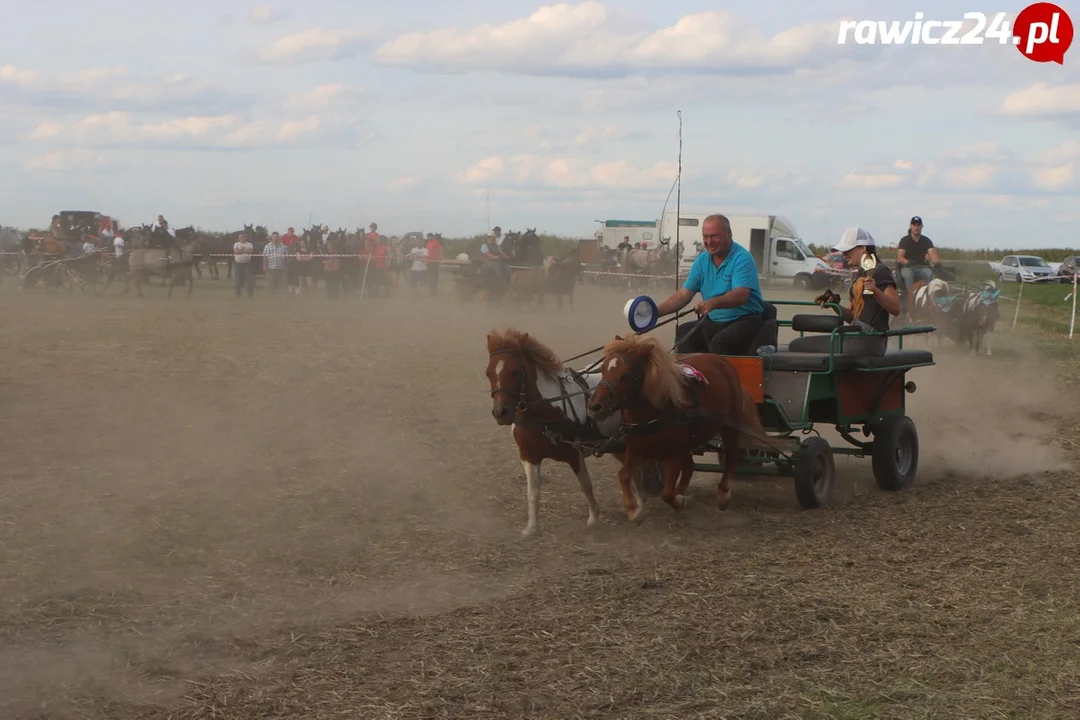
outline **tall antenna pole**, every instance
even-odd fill
[[[683,123],[681,109],[677,113],[679,120],[679,141],[677,182],[676,223],[675,264],[675,291],[677,292],[679,288],[679,275],[681,259],[681,245],[680,241],[681,219],[681,183],[682,161],[683,131]],[[676,315],[676,338],[677,336],[680,316]]]

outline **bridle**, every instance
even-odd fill
[[[596,386],[606,388],[613,397],[611,412],[615,412],[624,408],[625,403],[634,399],[638,396],[642,389],[644,381],[644,373],[624,353],[612,353],[611,357],[616,358],[626,363],[631,371],[631,385],[625,394],[620,394],[614,384],[602,377]]]
[[[509,395],[518,397],[518,401],[514,408],[519,412],[524,412],[528,407],[528,403],[526,399],[527,391],[527,376],[526,376],[524,359],[520,351],[515,349],[505,348],[489,353],[489,359],[500,354],[508,354],[516,356],[521,362],[514,374],[518,377],[518,387],[513,390],[499,386],[491,390],[490,395],[493,399],[497,393],[504,393]]]

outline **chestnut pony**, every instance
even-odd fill
[[[723,356],[711,354],[690,354],[676,359],[653,338],[634,336],[624,339],[618,336],[603,349],[602,380],[590,399],[589,415],[601,422],[620,410],[630,430],[626,437],[625,459],[619,473],[625,509],[631,522],[638,522],[643,518],[644,503],[638,503],[639,494],[630,490],[630,478],[640,463],[657,460],[664,468],[663,500],[676,510],[687,506],[686,492],[695,468],[693,451],[719,435],[723,443],[724,471],[717,487],[717,503],[720,510],[727,510],[731,497],[730,482],[739,463],[740,444],[755,448],[786,451],[796,448],[799,441],[788,438],[769,438],[761,424],[756,405],[742,387],[736,369]]]
[[[522,534],[528,537],[538,530],[540,475],[541,461],[549,459],[568,464],[576,476],[589,507],[588,527],[595,526],[599,516],[599,507],[594,495],[592,481],[585,463],[585,453],[577,441],[600,445],[617,432],[622,417],[617,413],[600,423],[592,422],[587,413],[587,398],[600,381],[600,372],[579,373],[565,367],[553,351],[527,333],[511,328],[500,333],[493,331],[487,335],[488,364],[485,372],[490,382],[493,401],[492,415],[499,425],[513,427],[513,435],[527,479],[528,520]],[[640,497],[644,497],[640,477],[634,476],[634,488]]]

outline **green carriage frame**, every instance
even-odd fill
[[[757,402],[762,423],[772,439],[789,438],[798,433],[808,435],[794,453],[742,449],[737,475],[793,477],[797,499],[804,509],[828,506],[835,484],[835,454],[870,458],[878,487],[895,492],[913,484],[918,469],[918,435],[913,421],[907,415],[906,395],[916,391],[915,383],[906,381],[907,371],[936,364],[930,351],[903,349],[904,336],[934,332],[934,326],[909,326],[883,332],[864,332],[842,322],[838,304],[801,301],[768,301],[772,305],[831,309],[831,314],[800,314],[789,320],[775,320],[777,327],[790,327],[805,337],[807,332],[830,335],[829,353],[809,353],[780,350],[760,356],[726,356],[739,371],[743,386]],[[884,356],[856,356],[836,352],[845,337],[881,337],[898,337],[899,349],[887,351]],[[849,445],[835,447],[817,433],[816,425],[831,425]],[[723,453],[723,441],[716,437],[694,454]],[[724,468],[718,457],[718,463],[695,462],[695,471],[722,473]],[[860,431],[870,441],[857,439],[854,434]]]

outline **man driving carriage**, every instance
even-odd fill
[[[940,264],[940,257],[930,238],[922,234],[923,222],[920,216],[913,216],[909,225],[909,233],[899,240],[897,261],[900,268],[900,275],[905,287],[910,287],[917,281],[929,282],[935,278],[933,268]]]
[[[733,241],[730,221],[723,215],[711,215],[702,223],[702,237],[706,251],[695,259],[683,287],[657,306],[660,317],[677,312],[687,306],[699,291],[703,299],[695,308],[701,320],[679,327],[676,340],[676,351],[682,353],[705,352],[726,355],[745,355],[765,321],[765,303],[761,292],[756,262],[749,251]]]
[[[501,281],[508,279],[509,273],[506,264],[507,257],[503,253],[498,241],[497,235],[493,232],[487,235],[485,242],[481,245],[480,252],[485,261],[485,267],[491,267],[490,271],[495,273],[496,277]]]

